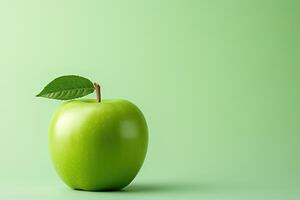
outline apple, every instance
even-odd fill
[[[117,99],[113,100],[101,100],[100,85],[96,82],[92,83],[89,79],[76,75],[65,75],[55,79],[45,86],[43,90],[35,96],[52,99],[63,100],[68,100],[61,105],[55,112],[51,120],[49,128],[49,144],[51,156],[54,166],[58,174],[65,183],[73,189],[88,190],[120,190],[129,184],[135,177],[139,171],[145,158],[148,144],[148,130],[145,118],[139,108],[132,103],[126,100]],[[97,99],[77,99],[91,93],[95,91]]]
[[[145,119],[141,111],[132,103],[126,100],[104,100],[100,101],[88,99],[86,100],[73,100],[63,103],[55,112],[50,123],[49,132],[49,143],[51,155],[56,171],[64,182],[71,188],[85,190],[120,190],[129,184],[137,174],[141,167],[147,151],[148,135],[147,127]]]

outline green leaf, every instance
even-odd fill
[[[64,100],[68,100],[77,98],[85,96],[91,93],[95,90],[93,83],[89,80],[83,77],[74,75],[68,75],[66,76],[62,76],[57,78],[52,81],[47,85],[45,87],[38,95],[35,96],[39,97],[43,97],[53,99]]]

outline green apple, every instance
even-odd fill
[[[64,182],[71,188],[85,190],[120,190],[131,182],[137,174],[143,163],[146,154],[148,141],[148,132],[145,119],[141,111],[132,103],[126,100],[103,100],[100,102],[96,100],[81,100],[65,101],[55,112],[50,123],[49,130],[49,143],[51,155],[56,171]]]
[[[115,100],[101,100],[100,87],[98,83],[94,83],[86,78],[76,75],[66,75],[55,79],[45,86],[43,90],[35,96],[61,100],[72,100],[63,103],[55,112],[50,123],[49,130],[49,143],[51,155],[56,171],[64,182],[71,188],[85,190],[120,190],[131,182],[137,174],[141,167],[145,158],[148,142],[148,128],[144,117],[141,111],[132,103],[126,100],[117,99]],[[87,95],[95,91],[97,100],[85,99],[76,99]]]

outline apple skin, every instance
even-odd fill
[[[87,190],[93,191],[98,190],[120,190],[129,184],[137,174],[143,163],[146,154],[148,142],[148,128],[144,117],[141,111],[133,104],[126,100],[103,100],[99,102],[87,99],[85,100],[74,100],[63,103],[56,111],[51,120],[49,128],[49,144],[51,156],[56,170],[61,179],[70,187],[74,189]]]

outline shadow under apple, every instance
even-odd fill
[[[165,193],[173,192],[171,193],[178,192],[189,192],[208,189],[208,186],[204,185],[188,183],[135,183],[137,184],[132,184],[122,190],[121,191],[121,192],[132,193],[162,193],[167,192]]]

